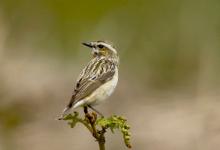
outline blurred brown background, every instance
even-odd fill
[[[90,50],[82,46],[80,42],[98,40],[111,40],[117,48],[121,57],[119,86],[108,102],[98,106],[97,109],[107,116],[114,114],[122,115],[126,117],[131,125],[133,150],[218,150],[220,146],[220,77],[220,1],[214,0],[137,0],[133,1],[123,0],[95,0],[91,1],[87,0],[78,1],[74,0],[0,0],[0,150],[49,150],[72,149],[76,150],[93,149],[98,149],[97,144],[82,125],[77,125],[75,129],[70,129],[65,123],[54,120],[60,113],[69,100],[76,79],[80,71],[91,58]],[[108,133],[107,138],[107,149],[125,150],[126,148],[119,133],[113,134]]]

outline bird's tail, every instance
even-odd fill
[[[69,103],[63,111],[61,115],[58,119],[58,120],[62,120],[67,114],[69,114],[70,111],[73,105],[74,98],[73,100],[74,96],[73,95]]]
[[[67,106],[63,111],[61,115],[60,116],[59,118],[58,116],[58,120],[63,120],[64,117],[68,114],[71,109],[72,108]]]

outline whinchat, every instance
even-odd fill
[[[113,92],[114,91],[118,81],[118,73],[119,57],[115,48],[110,44],[104,41],[94,41],[96,42],[81,43],[84,45],[92,49],[92,54],[93,58],[81,72],[75,85],[73,93],[69,103],[63,111],[62,117],[66,114],[72,109],[70,108],[76,108],[82,106],[84,107],[87,106],[95,110],[92,106],[93,106],[102,102],[108,98]]]

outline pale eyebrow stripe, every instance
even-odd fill
[[[118,52],[110,45],[105,43],[100,43],[109,49],[115,52],[116,53]]]

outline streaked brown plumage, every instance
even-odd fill
[[[119,58],[115,49],[109,44],[103,41],[96,41],[98,42],[82,43],[85,45],[91,48],[92,48],[93,59],[92,59],[82,71],[78,78],[70,101],[67,106],[63,111],[63,115],[67,113],[72,107],[75,108],[81,106],[89,106],[94,105],[98,102],[103,100],[101,99],[105,99],[112,94],[117,83],[118,77],[118,68]]]

